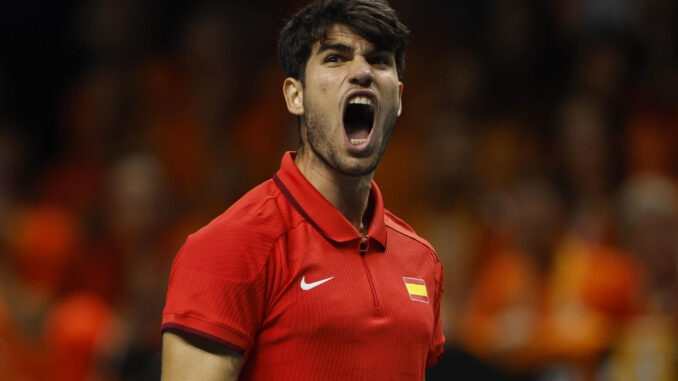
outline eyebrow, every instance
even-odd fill
[[[351,47],[347,45],[339,43],[332,43],[328,44],[324,44],[320,46],[317,52],[317,54],[319,54],[325,51],[329,50],[333,50],[343,52],[352,52],[354,51],[353,47]]]
[[[355,50],[353,47],[340,43],[330,43],[328,44],[324,44],[320,46],[316,54],[320,54],[326,51],[331,50],[347,53],[351,53]],[[365,56],[372,56],[385,53],[392,53],[386,49],[373,48],[364,53]]]

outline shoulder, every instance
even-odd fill
[[[195,271],[243,280],[250,279],[260,272],[266,263],[278,239],[286,233],[286,223],[279,209],[279,190],[272,181],[268,181],[251,190],[223,213],[201,229],[189,236],[176,258],[174,266]]]
[[[409,226],[406,222],[401,219],[388,210],[385,210],[385,214],[384,218],[387,229],[395,232],[402,236],[406,237],[412,245],[418,245],[423,247],[432,253],[436,261],[438,260],[435,250],[429,242],[417,235],[413,228]]]
[[[408,250],[409,252],[426,259],[430,266],[429,268],[432,272],[430,274],[435,281],[438,296],[443,290],[443,270],[442,265],[434,248],[429,242],[417,235],[413,228],[389,211],[385,209],[385,223],[388,230],[389,228],[389,242],[394,239],[399,240],[395,243],[399,247],[407,247],[415,250]],[[391,231],[396,234],[390,234]]]

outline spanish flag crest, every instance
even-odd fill
[[[403,279],[411,300],[423,302],[428,303],[429,301],[425,281],[422,279],[406,277],[403,277]]]

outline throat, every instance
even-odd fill
[[[370,224],[372,213],[370,209],[371,201],[370,193],[371,187],[371,179],[362,179],[359,183],[354,184],[351,188],[345,185],[336,188],[336,192],[332,199],[327,198],[361,234],[365,234]]]
[[[300,149],[294,160],[297,167],[311,185],[345,217],[357,230],[361,232],[361,223],[368,228],[371,217],[364,223],[370,195],[373,173],[362,176],[350,176],[339,172],[334,169],[320,156],[311,149]]]

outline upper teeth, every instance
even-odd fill
[[[363,96],[354,96],[356,97],[352,97],[349,101],[349,104],[364,104],[366,105],[373,106],[373,103],[371,99],[367,97]]]

